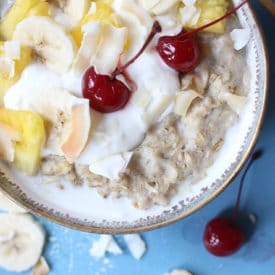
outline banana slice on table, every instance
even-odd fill
[[[18,206],[10,200],[4,195],[0,192],[0,210],[6,211],[12,213],[25,213],[28,212],[24,209]]]
[[[39,259],[42,251],[45,240],[45,235],[44,231],[38,222],[35,221],[30,215],[26,214],[17,215],[11,214],[2,214],[0,217],[0,267],[4,268],[10,271],[20,272],[25,271],[34,266]]]
[[[13,39],[17,41],[21,42],[22,45],[27,46],[33,49],[35,54],[41,62],[46,64],[49,68],[54,71],[62,74],[68,71],[73,61],[75,54],[75,47],[74,42],[70,35],[62,26],[58,24],[53,20],[47,17],[37,16],[32,16],[20,22],[17,26],[14,33]]]

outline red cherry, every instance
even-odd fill
[[[181,73],[186,73],[192,71],[197,65],[199,61],[200,51],[197,42],[193,36],[185,36],[186,31],[182,30],[178,35],[174,36],[165,36],[159,38],[157,46],[157,50],[165,63],[170,67]]]
[[[243,186],[247,173],[254,162],[262,156],[263,152],[264,151],[260,150],[254,153],[251,158],[242,176],[235,205],[232,217],[233,218],[229,219],[218,217],[213,219],[207,224],[205,229],[203,238],[205,247],[208,251],[214,255],[219,256],[226,256],[234,253],[239,250],[245,238],[244,233],[237,225],[236,221],[239,209],[241,194]]]
[[[210,221],[207,225],[204,234],[204,244],[207,250],[212,254],[218,256],[226,256],[232,254],[238,250],[241,246],[244,240],[244,234],[240,228],[236,224],[234,221],[219,217]]]
[[[85,98],[89,99],[90,103],[90,107],[100,112],[104,113],[108,113],[117,111],[121,109],[126,105],[129,100],[131,93],[130,89],[120,80],[116,79],[116,76],[120,74],[124,74],[125,78],[128,82],[129,86],[135,87],[135,85],[130,78],[126,72],[127,67],[129,66],[141,55],[152,40],[156,33],[160,32],[161,28],[160,24],[156,21],[153,25],[152,30],[141,49],[132,59],[122,66],[118,66],[111,76],[98,74],[93,66],[88,69],[85,73],[82,82],[82,93]]]
[[[238,5],[223,16],[211,22],[196,29],[189,31],[182,30],[178,35],[174,36],[168,36],[160,37],[156,48],[164,62],[170,67],[181,73],[186,73],[192,71],[196,67],[199,62],[199,48],[197,43],[193,35],[198,32],[211,26],[219,22],[234,13],[245,4],[249,1],[245,0]]]
[[[121,109],[125,106],[129,99],[131,93],[128,87],[122,82],[118,80],[107,75],[101,75],[96,73],[94,67],[90,67],[86,72],[83,79],[83,96],[89,99],[90,103],[90,107],[100,112],[104,113],[108,113],[116,111]]]

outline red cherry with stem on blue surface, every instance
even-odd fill
[[[187,73],[191,71],[198,65],[200,57],[200,52],[198,44],[194,36],[194,34],[211,26],[217,23],[231,15],[248,2],[247,0],[242,2],[233,9],[227,13],[223,16],[205,25],[190,31],[183,30],[175,36],[164,36],[159,38],[156,48],[158,52],[162,59],[167,65],[180,73]]]
[[[104,113],[108,113],[117,111],[123,108],[127,103],[129,99],[131,94],[131,90],[121,81],[116,78],[119,74],[124,74],[127,67],[131,65],[144,51],[157,33],[161,31],[161,25],[156,21],[153,25],[151,32],[148,37],[140,51],[129,61],[124,65],[117,68],[111,75],[104,75],[96,73],[95,68],[91,67],[85,72],[82,83],[82,93],[85,98],[89,99],[90,103],[90,107],[100,112]]]
[[[213,219],[207,224],[205,229],[203,238],[206,249],[212,254],[216,256],[227,256],[234,253],[239,250],[245,239],[245,235],[242,229],[238,226],[236,221],[238,214],[241,195],[242,190],[243,186],[247,173],[254,162],[262,156],[263,151],[259,150],[254,153],[251,158],[242,176],[237,197],[235,206],[233,212],[232,218],[230,219],[219,217]]]

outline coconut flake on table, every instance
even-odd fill
[[[130,252],[135,259],[139,260],[143,256],[146,251],[146,247],[145,243],[140,236],[141,235],[135,234],[127,234],[123,236],[126,243]]]
[[[174,270],[169,273],[165,273],[164,275],[192,275],[192,273],[190,273],[190,272],[186,270],[181,269],[179,270]]]
[[[115,240],[111,235],[101,235],[99,239],[93,243],[91,248],[89,251],[91,256],[92,256],[98,259],[103,258],[107,252],[111,253],[115,255],[119,255],[123,253],[121,249]]]
[[[234,29],[230,34],[232,40],[234,45],[234,49],[236,50],[240,50],[245,47],[248,43],[250,39],[251,34],[249,29]]]

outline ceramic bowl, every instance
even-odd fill
[[[0,187],[5,194],[17,203],[30,211],[54,222],[83,231],[102,233],[130,233],[154,229],[179,220],[191,214],[207,204],[226,188],[242,167],[253,149],[261,127],[266,103],[268,70],[266,51],[261,31],[250,5],[245,5],[237,13],[242,26],[251,30],[251,38],[248,48],[248,62],[251,73],[251,88],[249,92],[249,102],[241,115],[239,123],[229,130],[225,145],[221,150],[214,164],[207,171],[208,176],[195,185],[183,185],[179,193],[167,207],[158,206],[146,211],[134,209],[126,198],[118,201],[110,199],[102,200],[92,188],[79,188],[71,186],[66,186],[65,190],[60,190],[55,186],[29,182],[28,178],[19,180],[16,173],[3,164],[0,164]],[[236,5],[240,1],[234,1]]]

